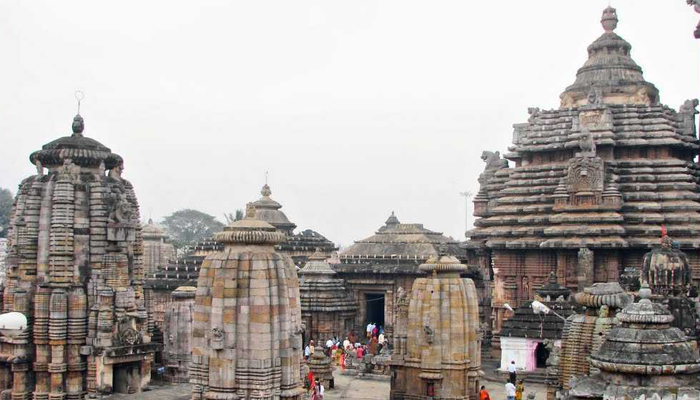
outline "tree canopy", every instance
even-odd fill
[[[163,221],[163,225],[170,236],[172,242],[176,247],[180,248],[193,245],[202,240],[210,237],[215,233],[223,230],[224,224],[217,220],[215,217],[200,211],[192,209],[183,209],[165,217]]]
[[[6,237],[10,222],[11,212],[13,204],[13,198],[12,194],[10,190],[4,188],[0,188],[0,238],[4,238]]]

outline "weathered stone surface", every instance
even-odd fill
[[[0,374],[9,379],[0,379],[0,390],[9,390],[13,399],[83,399],[86,393],[138,392],[149,382],[151,356],[158,347],[151,344],[143,288],[143,244],[139,219],[139,206],[131,183],[122,178],[123,159],[98,142],[83,136],[84,121],[79,115],[74,118],[73,135],[55,140],[30,156],[30,161],[37,167],[37,174],[24,180],[20,185],[12,212],[6,282],[3,295],[3,310],[23,312],[29,319],[29,327],[18,339],[2,338]]]
[[[175,382],[189,382],[189,365],[191,361],[192,345],[191,347],[192,328],[196,287],[181,287],[172,292],[173,301],[166,308],[164,319],[164,327],[163,331],[167,333],[167,337],[164,338],[163,363],[166,369],[165,373],[166,379]]]
[[[332,337],[344,338],[353,325],[358,306],[350,291],[346,287],[344,280],[337,278],[336,273],[329,265],[324,254],[320,250],[313,255],[302,269],[298,271],[300,277],[300,289],[302,317],[305,327],[305,337],[309,340],[314,340],[318,343],[323,343]]]
[[[303,392],[300,379],[301,341],[301,313],[298,280],[294,265],[289,257],[275,251],[274,246],[285,239],[285,235],[266,222],[254,219],[255,209],[249,205],[246,218],[235,222],[213,238],[224,245],[223,251],[209,255],[203,262],[198,281],[192,335],[192,362],[190,370],[190,380],[193,386],[193,399],[287,398],[298,400]]]
[[[562,391],[562,399],[615,399],[620,398],[641,399],[660,398],[672,400],[688,398],[700,398],[700,359],[696,343],[689,339],[678,329],[670,326],[673,316],[663,305],[651,302],[651,289],[643,282],[639,301],[624,308],[616,317],[622,324],[612,328],[599,348],[590,355],[591,364],[600,370],[600,373],[571,382],[571,390]]]
[[[493,302],[494,347],[498,348],[498,339],[505,316],[502,307],[506,302],[515,308],[532,299],[534,289],[545,284],[550,271],[556,271],[559,283],[575,292],[579,292],[592,283],[617,281],[625,268],[641,270],[643,255],[656,244],[664,225],[686,253],[694,282],[700,280],[700,202],[699,170],[696,160],[700,146],[694,124],[696,101],[686,101],[678,112],[660,103],[657,88],[644,80],[641,69],[630,57],[631,46],[614,32],[617,22],[617,12],[607,7],[602,17],[605,33],[588,47],[588,60],[577,73],[576,81],[561,94],[561,108],[553,110],[531,109],[528,123],[516,124],[513,143],[505,157],[512,165],[494,170],[486,181],[481,180],[479,195],[474,198],[475,228],[467,233],[469,260],[483,270],[492,269],[494,277]],[[585,263],[579,263],[580,250],[584,256]]]
[[[407,326],[406,346],[398,345],[391,358],[392,369],[391,400],[422,398],[447,399],[477,399],[479,387],[479,371],[481,363],[478,309],[478,294],[471,279],[459,277],[466,268],[457,258],[443,254],[429,260],[419,268],[430,276],[416,279],[413,284],[408,305],[407,320],[398,321],[399,326]]]
[[[152,219],[149,219],[147,224],[142,227],[142,234],[144,249],[144,273],[149,277],[159,271],[165,269],[168,264],[176,260],[176,255],[174,246],[169,242],[169,238],[167,234],[164,230],[154,223]]]

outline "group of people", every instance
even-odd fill
[[[505,384],[506,400],[523,400],[524,384],[524,380],[517,380],[517,369],[515,363],[515,361],[511,361],[508,367],[509,377]],[[485,386],[481,386],[479,394],[479,400],[491,400],[490,395],[486,389]]]

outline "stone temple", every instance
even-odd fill
[[[428,276],[416,278],[409,293],[399,288],[397,303],[399,310],[407,306],[407,312],[399,312],[394,343],[394,352],[391,357],[392,380],[390,398],[394,400],[413,399],[451,399],[476,400],[478,396],[481,361],[481,350],[479,337],[478,295],[473,280],[459,276],[467,269],[456,257],[445,255],[443,250],[442,254],[433,257],[418,268]]]
[[[83,135],[84,121],[79,114],[73,120],[73,134],[53,141],[30,155],[30,162],[36,166],[36,174],[21,181],[12,211],[7,264],[7,274],[3,294],[3,311],[19,311],[28,317],[29,327],[17,338],[3,337],[0,349],[0,382],[3,398],[22,399],[83,399],[87,395],[114,392],[133,393],[141,390],[150,381],[150,363],[157,346],[151,344],[143,290],[143,244],[139,219],[139,206],[131,183],[122,177],[124,166],[122,158],[100,143]]]
[[[466,261],[466,254],[458,242],[438,232],[432,231],[417,223],[401,223],[393,212],[384,224],[373,235],[358,241],[339,254],[340,263],[332,266],[337,273],[337,277],[343,279],[359,306],[354,323],[354,333],[363,334],[365,325],[370,322],[383,326],[390,337],[396,323],[395,306],[399,288],[406,292],[410,291],[415,279],[425,275],[419,266],[439,254],[439,249],[443,246],[446,255],[454,256],[461,262]],[[480,301],[488,301],[483,295],[484,283],[479,272],[472,268],[468,268],[460,273],[465,277],[472,278],[480,292]]]
[[[612,328],[600,346],[590,357],[591,365],[599,371],[588,377],[584,375],[572,381],[569,390],[563,392],[561,398],[565,400],[586,399],[661,399],[676,400],[700,398],[700,358],[696,342],[688,338],[677,328],[670,327],[674,316],[662,305],[650,302],[651,291],[645,282],[639,292],[640,300],[624,308],[616,317],[621,324]]]
[[[562,93],[560,108],[553,110],[530,109],[529,122],[514,125],[513,144],[503,160],[498,153],[484,152],[482,157],[488,165],[480,178],[480,190],[474,200],[475,228],[467,233],[469,260],[493,274],[493,329],[497,338],[504,318],[503,303],[516,307],[533,297],[535,288],[544,285],[550,272],[555,271],[559,283],[576,292],[596,282],[617,282],[625,268],[641,270],[643,256],[658,240],[664,227],[686,253],[694,282],[700,279],[700,213],[699,168],[695,160],[699,149],[695,123],[697,100],[687,100],[678,111],[660,103],[658,88],[644,79],[641,68],[630,56],[631,45],[615,32],[618,20],[615,9],[607,7],[602,16],[603,34],[588,47],[588,59],[578,71],[575,82]]]
[[[204,260],[198,279],[192,329],[192,363],[190,367],[190,380],[193,392],[193,400],[206,399],[283,399],[300,400],[303,390],[300,378],[302,351],[302,329],[299,285],[295,267],[290,257],[276,251],[274,246],[284,240],[285,235],[266,222],[255,219],[255,208],[249,205],[245,219],[234,222],[222,232],[215,234],[214,238],[225,246],[222,251],[210,255]]]
[[[311,256],[303,268],[299,270],[302,319],[305,326],[304,343],[313,340],[317,343],[323,343],[332,337],[344,338],[353,327],[358,306],[350,291],[346,288],[344,280],[337,277],[337,273],[331,268],[322,252],[320,250]]]

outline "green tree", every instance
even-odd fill
[[[0,238],[4,238],[6,237],[10,222],[11,212],[13,204],[13,196],[10,190],[4,188],[0,188]]]
[[[224,224],[218,221],[215,217],[200,211],[191,209],[182,209],[164,218],[163,225],[170,236],[173,244],[179,248],[196,244],[197,242],[210,237],[215,233],[223,230]]]

